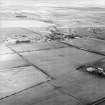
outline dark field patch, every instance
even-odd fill
[[[78,70],[90,73],[91,74],[93,74],[100,77],[105,77],[105,59],[103,59],[92,63],[81,65],[78,67],[77,66],[77,70]]]

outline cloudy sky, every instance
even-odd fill
[[[49,5],[54,6],[105,6],[105,0],[0,0],[0,5],[3,6],[18,5],[33,6],[48,6],[46,5],[51,6]]]

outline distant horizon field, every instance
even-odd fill
[[[67,35],[76,34],[79,36],[86,37],[93,37],[105,40],[105,8],[93,7],[85,7],[87,8],[79,7],[45,7],[41,8],[34,10],[34,7],[33,10],[32,10],[23,6],[18,9],[15,9],[18,7],[11,7],[10,10],[14,10],[13,11],[9,11],[9,9],[2,10],[0,12],[0,19],[1,23],[2,23],[0,28],[4,28],[2,26],[7,29],[8,29],[10,33],[15,32],[13,33],[20,35],[18,33],[21,33],[21,31],[19,32],[18,31],[14,32],[14,29],[15,28],[17,30],[21,28],[26,28],[26,31],[22,31],[22,34],[27,33],[27,29],[29,31],[28,34],[31,32],[36,33],[40,33],[45,35],[45,34],[49,33],[51,28],[55,27],[62,33],[69,34]],[[8,38],[8,30],[7,33],[2,31],[0,29],[0,33],[2,37],[4,33],[6,34],[3,36],[7,36]],[[10,27],[10,31],[9,29]],[[10,34],[9,35],[10,37]]]

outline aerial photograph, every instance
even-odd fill
[[[105,105],[105,0],[0,0],[0,105]]]

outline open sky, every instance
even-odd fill
[[[32,6],[105,6],[105,0],[0,0],[0,5],[3,6],[17,5]]]

